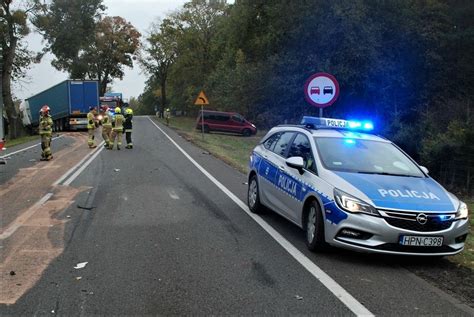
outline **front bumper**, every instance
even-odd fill
[[[332,223],[326,220],[325,233],[326,241],[331,245],[347,249],[364,252],[390,254],[428,256],[440,256],[453,255],[461,252],[464,248],[464,241],[468,231],[468,220],[461,220],[453,221],[450,226],[443,230],[425,232],[421,231],[408,230],[390,225],[385,218],[362,214],[355,214],[347,213],[347,218],[337,224]],[[403,246],[399,242],[401,236],[443,237],[443,245],[438,247],[418,246]],[[343,229],[361,233],[360,237],[350,237],[342,232]],[[333,205],[332,208],[339,208]]]

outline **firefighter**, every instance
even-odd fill
[[[112,138],[111,136],[110,145],[110,149],[114,149],[113,148],[115,141],[116,137],[117,139],[117,149],[120,150],[121,142],[122,144],[123,127],[124,117],[121,113],[121,108],[116,106],[115,111],[115,115],[113,119]]]
[[[127,149],[132,149],[133,147],[131,135],[132,135],[132,127],[133,111],[131,108],[127,108],[125,111],[125,121],[123,126],[125,131],[127,145],[126,146]]]
[[[110,143],[111,134],[112,130],[112,119],[109,111],[107,107],[106,109],[105,107],[102,122],[102,136],[105,142],[104,147],[108,149],[110,149],[111,148]]]
[[[52,132],[53,121],[50,115],[50,110],[49,106],[45,105],[41,108],[40,112],[39,133],[41,137],[41,149],[42,147],[41,161],[48,161],[53,158],[50,146],[51,146],[51,142]]]
[[[91,105],[89,113],[87,114],[87,118],[88,140],[88,144],[89,148],[96,148],[97,146],[95,143],[95,138],[96,120],[95,122],[96,108],[92,106]]]
[[[166,108],[165,112],[164,113],[164,118],[165,116],[167,126],[169,126],[169,124],[171,113],[169,108]]]

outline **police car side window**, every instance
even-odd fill
[[[274,134],[268,138],[263,142],[263,146],[268,150],[273,151],[273,149],[276,143],[280,137],[282,133],[276,133]]]
[[[293,132],[285,132],[280,137],[275,145],[273,152],[281,156],[286,157],[286,153],[289,145],[295,133]]]
[[[299,133],[295,138],[292,144],[288,153],[288,157],[298,156],[303,158],[305,164],[305,168],[311,171],[316,172],[316,167],[314,157],[312,153],[311,146],[308,138],[304,134]]]

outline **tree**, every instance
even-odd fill
[[[26,6],[22,9],[12,9],[12,0],[0,0],[1,5],[0,10],[0,23],[1,65],[1,76],[2,80],[1,84],[2,96],[9,124],[9,129],[8,133],[11,138],[16,138],[23,131],[18,112],[14,104],[11,87],[12,81],[24,76],[24,70],[32,62],[32,53],[26,49],[21,40],[30,32],[27,23],[29,16],[39,11],[42,7],[38,2],[34,1],[26,2]]]
[[[55,57],[52,64],[56,69],[68,72],[71,78],[85,78],[88,68],[88,66],[83,59],[79,58],[82,51],[87,49],[94,42],[96,23],[105,7],[102,3],[103,0],[52,0],[41,15],[36,16],[34,23],[41,32],[48,44],[45,48],[44,52],[50,51]]]
[[[113,78],[123,79],[124,73],[123,67],[126,66],[133,68],[133,61],[140,44],[139,39],[141,35],[131,24],[121,17],[116,16],[114,17],[106,17],[98,22],[95,28],[95,36],[92,43],[80,53],[78,57],[80,64],[84,65],[85,72],[86,77],[90,79],[98,79],[100,84],[100,94],[102,95],[106,92],[107,84],[111,82]]]
[[[157,24],[152,25],[152,30],[147,40],[148,44],[144,51],[144,55],[140,58],[140,62],[147,73],[151,75],[159,82],[161,89],[161,111],[162,113],[167,105],[167,94],[166,94],[168,74],[171,66],[174,61],[177,54],[177,45],[181,27],[178,21],[173,17],[164,20],[159,25]]]

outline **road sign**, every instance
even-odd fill
[[[324,108],[329,106],[333,104],[337,99],[339,95],[339,85],[335,77],[329,74],[325,73],[317,73],[308,78],[305,84],[304,91],[306,101],[312,105],[320,108]]]
[[[204,91],[201,91],[198,96],[194,104],[197,105],[203,106],[204,105],[209,105],[209,102],[205,94],[204,95]]]

